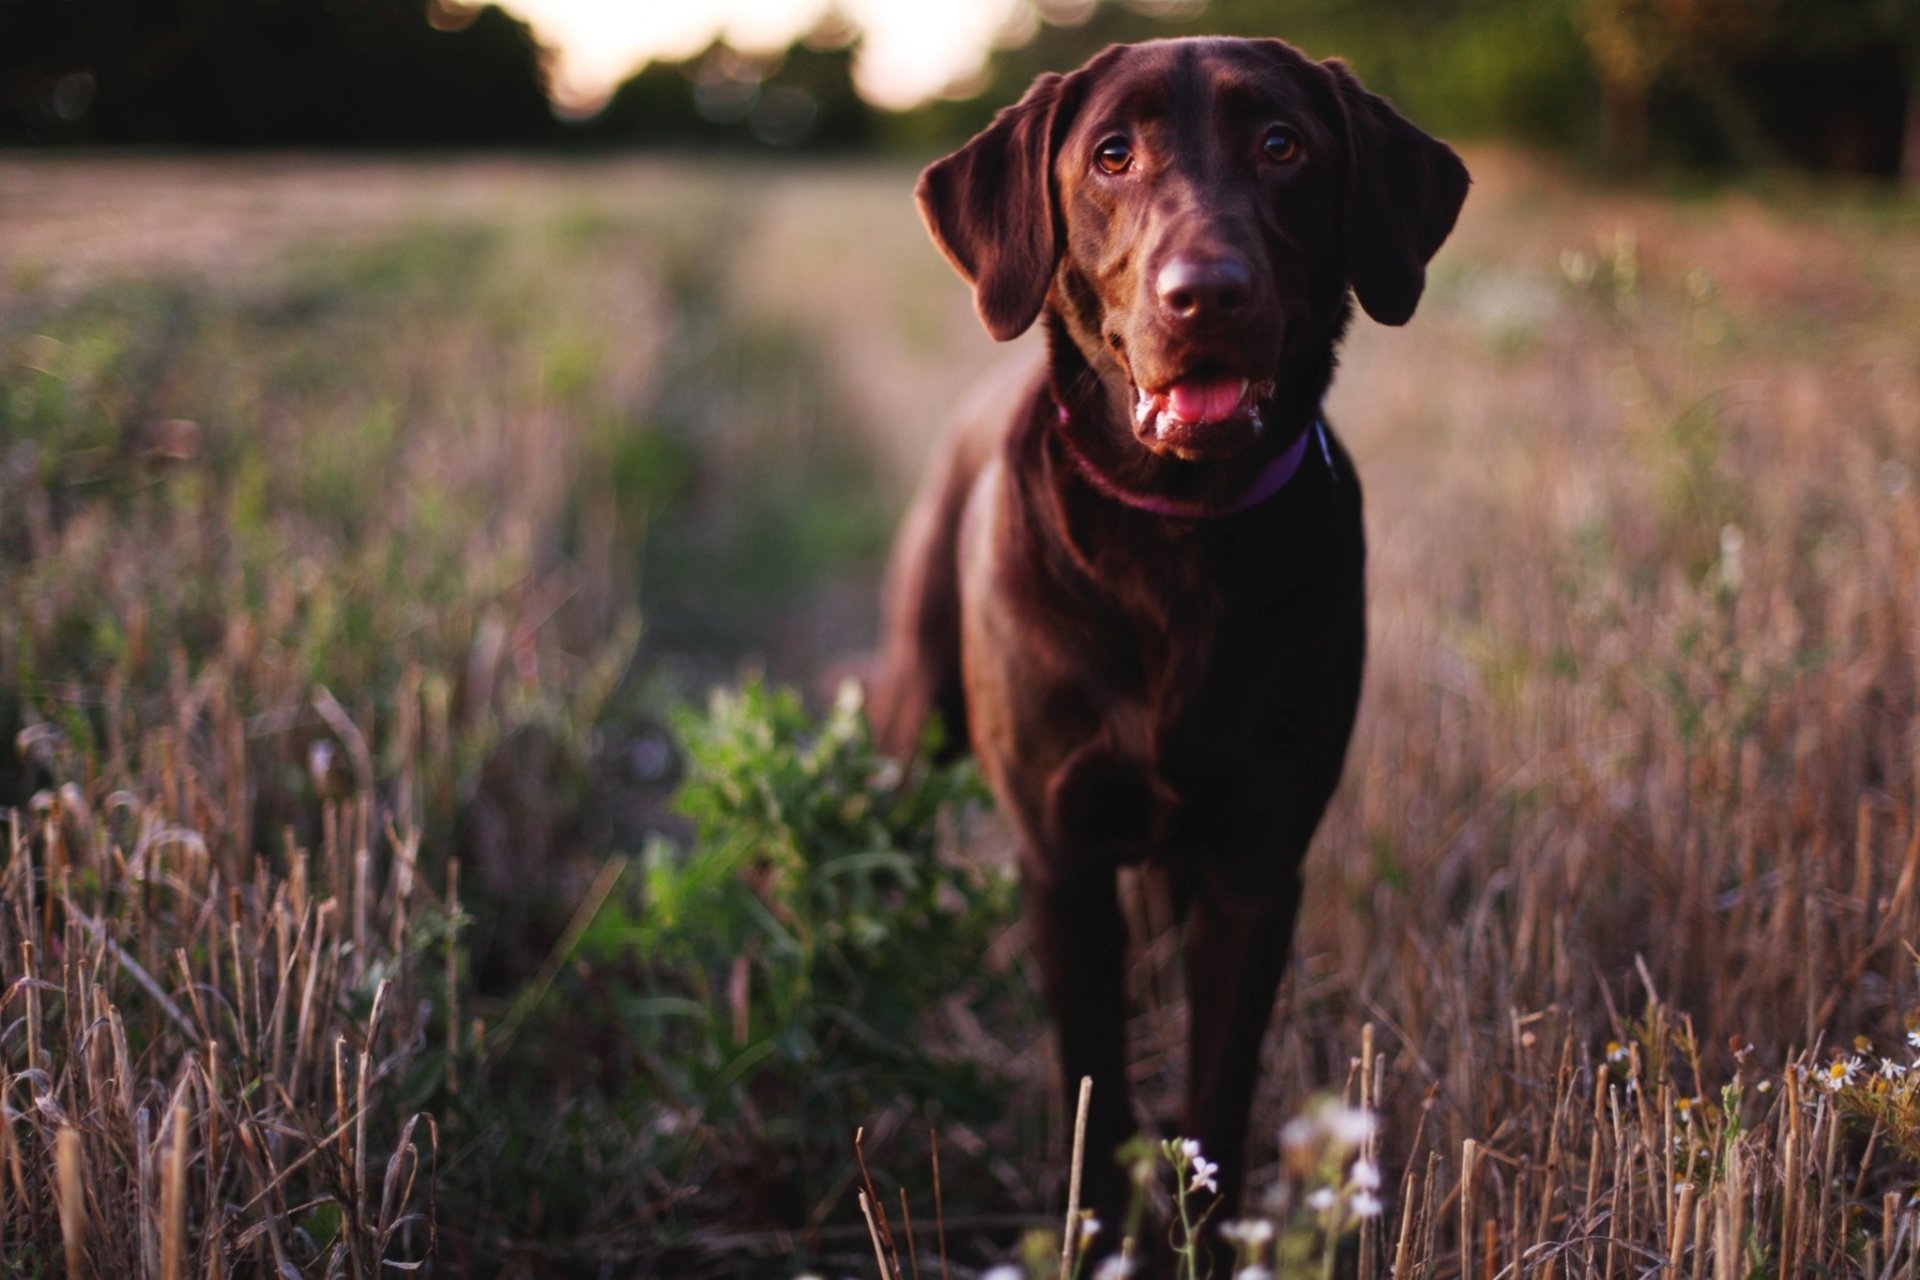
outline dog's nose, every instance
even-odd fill
[[[1244,262],[1234,257],[1204,260],[1176,256],[1163,266],[1156,277],[1157,294],[1163,310],[1178,321],[1189,322],[1229,315],[1247,305],[1252,295],[1252,274]]]

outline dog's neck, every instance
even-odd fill
[[[1216,519],[1248,510],[1277,495],[1293,479],[1308,456],[1310,443],[1315,444],[1329,469],[1333,465],[1323,417],[1317,417],[1295,437],[1293,443],[1276,455],[1237,492],[1214,500],[1185,500],[1157,493],[1131,491],[1106,474],[1073,443],[1071,414],[1065,405],[1055,405],[1061,426],[1059,437],[1063,450],[1083,479],[1106,497],[1149,514],[1178,519]]]

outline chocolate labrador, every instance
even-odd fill
[[[914,505],[894,551],[869,710],[880,745],[903,757],[916,749],[930,711],[966,740],[1017,836],[1031,944],[1057,1032],[1063,1086],[1092,1076],[1087,1200],[1113,1223],[1129,1192],[1112,1152],[1135,1131],[1124,1054],[1126,932],[1114,872],[1140,863],[1182,920],[1190,1025],[1185,1129],[1218,1164],[1223,1221],[1237,1206],[1260,1049],[1290,947],[1308,844],[1340,777],[1360,691],[1366,632],[1361,495],[1353,465],[1321,414],[1352,300],[1382,324],[1406,323],[1424,290],[1425,265],[1451,231],[1470,182],[1455,152],[1410,124],[1335,61],[1315,62],[1278,40],[1179,39],[1110,48],[1070,75],[1046,74],[982,133],[923,173],[916,198],[935,242],[970,285],[984,326],[1002,341],[1044,324],[1046,366],[997,422],[959,434]]]

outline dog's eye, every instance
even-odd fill
[[[1133,166],[1133,156],[1130,145],[1124,138],[1112,137],[1100,143],[1095,152],[1095,162],[1103,172],[1114,175],[1124,173]]]
[[[1280,164],[1290,163],[1299,157],[1301,149],[1298,137],[1291,129],[1277,125],[1267,131],[1262,141],[1262,153],[1269,162]]]

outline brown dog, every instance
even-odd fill
[[[1189,39],[1110,48],[1070,75],[1044,75],[983,133],[924,172],[916,197],[936,243],[972,286],[982,322],[1001,341],[1045,321],[1049,362],[1005,420],[958,436],[910,513],[894,553],[870,714],[883,747],[909,754],[931,709],[967,740],[1020,842],[1025,908],[1067,1084],[1093,1077],[1087,1195],[1110,1223],[1124,1208],[1128,1187],[1110,1153],[1135,1131],[1124,1062],[1123,923],[1114,880],[1118,866],[1142,863],[1184,921],[1190,1037],[1186,1130],[1218,1164],[1226,1217],[1237,1206],[1259,1050],[1291,943],[1306,848],[1339,779],[1359,696],[1365,641],[1361,498],[1352,463],[1319,416],[1354,296],[1373,319],[1398,326],[1415,312],[1428,261],[1452,229],[1470,180],[1457,156],[1361,87],[1340,62],[1314,62],[1278,40]]]

